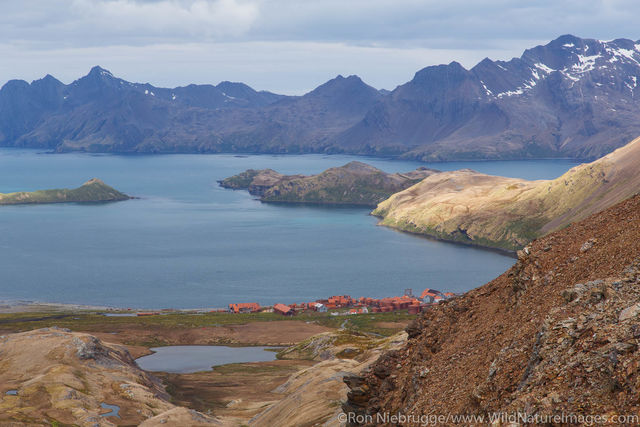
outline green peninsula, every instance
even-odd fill
[[[522,248],[531,241],[612,206],[640,192],[640,137],[625,146],[593,162],[578,165],[556,179],[531,181],[520,179],[486,175],[468,169],[441,173],[428,178],[405,190],[397,193],[378,205],[372,214],[381,218],[381,225],[446,240],[513,251]]]
[[[0,193],[0,205],[33,204],[62,203],[71,202],[81,203],[118,201],[131,199],[131,197],[107,185],[101,180],[95,178],[86,182],[80,187],[73,189],[57,189],[41,190],[29,192]]]

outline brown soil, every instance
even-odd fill
[[[519,253],[519,260],[513,268],[491,282],[428,311],[407,328],[410,338],[404,349],[387,353],[364,375],[365,385],[355,387],[345,408],[354,412],[374,414],[380,412],[412,414],[487,414],[500,411],[545,415],[564,414],[640,414],[640,316],[640,196],[636,196],[607,210],[536,241]]]
[[[405,322],[378,322],[374,325],[377,327],[385,329],[403,329],[411,322],[407,321]]]
[[[277,360],[269,362],[249,363],[227,365],[216,368],[210,372],[203,372],[188,374],[178,374],[154,373],[158,377],[162,378],[170,393],[174,404],[191,408],[204,413],[209,413],[228,418],[248,420],[260,412],[268,405],[282,398],[283,394],[273,393],[275,389],[286,381],[290,375],[315,363],[310,361]]]

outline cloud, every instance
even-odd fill
[[[551,39],[565,33],[574,33],[586,37],[640,37],[639,31],[630,16],[640,16],[640,2],[633,0],[540,0],[534,1],[512,0],[489,0],[479,1],[457,0],[181,0],[26,0],[22,2],[3,2],[0,8],[0,34],[5,41],[50,45],[55,43],[78,47],[121,44],[146,44],[217,41],[294,41],[339,42],[357,45],[375,45],[453,48],[492,48],[507,40],[530,40]]]
[[[114,0],[110,1],[88,0],[74,0],[73,9],[81,14],[85,20],[96,24],[104,31],[117,31],[120,35],[123,31],[132,35],[143,34],[150,36],[163,37],[167,35],[181,36],[220,37],[236,37],[246,32],[251,26],[258,16],[257,4],[238,0],[228,0],[206,1],[202,0],[188,1],[167,0],[151,2],[137,2],[129,0]]]
[[[563,34],[572,32],[587,37],[607,37],[614,33],[622,37],[639,37],[636,23],[628,17],[640,15],[640,2],[629,0],[539,0],[535,1],[519,0],[488,0],[480,1],[458,0],[324,0],[320,1],[266,0],[261,3],[261,15],[250,31],[250,35],[264,39],[311,40],[338,40],[364,43],[393,44],[400,43],[434,47],[471,47],[482,48],[495,45],[495,41],[514,40],[551,39]]]
[[[485,56],[495,59],[509,59],[525,49],[570,32],[578,36],[606,39],[622,37],[640,39],[640,31],[632,17],[640,16],[640,3],[636,0],[436,0],[55,0],[24,0],[19,2],[0,2],[0,84],[10,78],[34,79],[50,72],[68,82],[85,73],[90,66],[99,64],[126,78],[170,86],[192,82],[216,82],[220,80],[242,80],[268,90],[298,93],[337,74],[357,74],[376,87],[392,88],[408,80],[417,70],[425,66],[456,60],[469,68]]]
[[[416,71],[428,65],[456,60],[469,67],[475,64],[487,53],[493,56],[508,56],[519,53],[520,47],[514,46],[511,50],[481,51],[470,49],[442,49],[357,46],[335,42],[279,41],[259,42],[205,43],[159,44],[147,46],[129,46],[123,45],[77,48],[67,47],[37,50],[15,50],[12,45],[0,44],[0,57],[6,59],[0,63],[0,75],[7,79],[18,78],[30,81],[49,73],[68,83],[86,74],[92,66],[98,64],[112,71],[116,76],[135,82],[148,82],[157,86],[171,87],[193,83],[217,83],[223,80],[242,81],[256,88],[288,94],[303,94],[339,74],[346,75],[357,74],[373,87],[390,89],[412,78]]]
[[[48,45],[54,43],[72,45],[78,47],[84,46],[117,44],[123,41],[134,44],[150,44],[169,41],[210,40],[220,39],[227,40],[239,37],[247,32],[259,16],[259,5],[257,1],[241,0],[168,0],[146,1],[124,0],[65,0],[53,2],[45,0],[29,0],[29,12],[13,4],[0,16],[0,33],[5,41],[17,41]]]

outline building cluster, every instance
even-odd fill
[[[262,307],[257,303],[247,303],[229,304],[228,312],[235,313],[274,312],[286,316],[294,315],[299,312],[311,311],[322,312],[337,309],[348,309],[341,314],[350,314],[386,312],[401,310],[407,310],[411,314],[416,314],[433,304],[437,304],[456,295],[449,292],[443,293],[433,289],[427,288],[418,296],[413,295],[412,289],[406,289],[404,295],[397,297],[393,297],[378,299],[364,297],[354,298],[348,295],[342,295],[332,296],[326,299],[321,299],[311,302],[306,302],[298,304],[286,304],[278,303],[271,307]]]

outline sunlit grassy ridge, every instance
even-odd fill
[[[535,238],[599,211],[631,196],[640,190],[640,172],[637,167],[640,156],[640,138],[593,163],[578,165],[557,179],[532,181],[486,175],[470,170],[447,172],[434,175],[380,203],[372,213],[382,218],[381,224],[411,232],[429,235],[438,238],[466,243],[512,250],[522,247]]]

